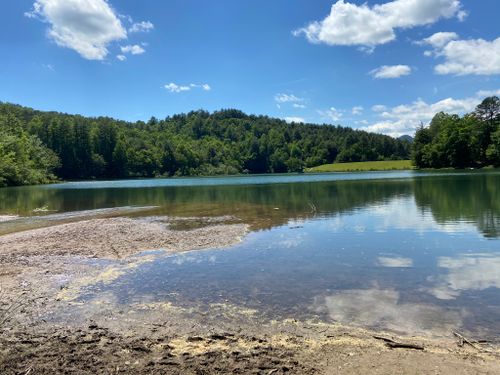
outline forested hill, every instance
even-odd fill
[[[339,126],[298,124],[289,124],[282,120],[261,116],[247,115],[240,111],[231,109],[214,112],[196,111],[167,118],[162,121],[152,117],[147,123],[140,121],[132,123],[105,117],[91,118],[52,112],[43,112],[16,105],[0,103],[0,185],[39,183],[52,178],[51,171],[60,179],[114,178],[284,172],[297,172],[304,168],[332,162],[381,160],[386,159],[409,159],[411,146],[408,142]]]
[[[464,168],[468,167],[477,168],[493,165],[500,168],[500,98],[493,96],[484,99],[476,108],[475,112],[461,116],[443,113],[436,114],[428,127],[422,127],[416,132],[413,144],[413,164],[419,168]]]

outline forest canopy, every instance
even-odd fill
[[[43,112],[12,104],[0,103],[0,185],[15,185],[41,183],[56,179],[125,178],[171,176],[299,172],[305,168],[327,163],[409,159],[412,145],[407,141],[339,126],[289,123],[282,120],[263,116],[248,115],[238,110],[228,109],[211,113],[201,110],[173,116],[160,120],[153,117],[147,122],[140,121],[133,123],[102,117],[93,118],[54,112]]]
[[[421,127],[416,131],[413,147],[413,164],[419,168],[443,168],[447,167],[458,168],[472,167],[477,168],[491,165],[500,167],[500,101],[498,97],[494,96],[485,99],[479,104],[474,112],[463,116],[452,115],[441,112],[435,115],[428,127]]]

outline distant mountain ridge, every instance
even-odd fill
[[[403,135],[397,138],[397,139],[402,141],[406,141],[412,143],[413,143],[414,139],[412,136],[407,135]]]

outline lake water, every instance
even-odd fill
[[[128,271],[112,283],[88,287],[81,298],[85,300],[101,293],[112,293],[120,303],[168,300],[183,306],[216,303],[228,303],[257,310],[270,319],[311,318],[409,333],[448,332],[455,329],[487,337],[500,335],[500,171],[460,173],[381,172],[340,174],[289,175],[98,182],[80,182],[43,186],[0,189],[0,214],[18,214],[29,217],[0,224],[0,233],[59,222],[79,220],[83,217],[168,215],[173,216],[209,216],[234,215],[251,226],[251,233],[240,243],[228,249],[213,249],[159,257]]]

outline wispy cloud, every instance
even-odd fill
[[[144,48],[139,45],[135,44],[136,45],[130,45],[122,46],[120,47],[122,54],[126,54],[129,53],[133,55],[137,55],[142,54],[146,52]]]
[[[277,103],[299,103],[304,101],[304,99],[302,98],[300,98],[292,94],[288,94],[278,93],[280,94],[276,94],[274,98]]]
[[[353,115],[357,116],[362,114],[364,110],[365,109],[361,106],[357,106],[353,107],[351,111],[352,115]]]
[[[332,107],[327,110],[318,110],[318,114],[325,120],[336,122],[340,121],[343,116],[343,111],[334,107]]]
[[[406,65],[397,65],[389,66],[385,65],[371,71],[370,75],[377,79],[390,79],[399,78],[403,76],[409,75],[411,72],[411,68]]]
[[[152,22],[148,21],[141,21],[143,22],[133,23],[133,25],[129,28],[129,32],[131,33],[148,32],[154,29],[154,25]]]
[[[164,85],[164,88],[169,91],[173,93],[178,93],[183,92],[190,91],[193,89],[201,89],[204,91],[208,91],[212,90],[210,85],[205,83],[203,84],[196,84],[192,83],[188,85],[179,85],[175,83],[172,82]]]

